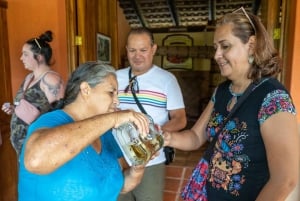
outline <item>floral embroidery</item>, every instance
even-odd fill
[[[264,123],[270,116],[279,112],[289,112],[293,114],[296,114],[295,108],[292,102],[291,98],[288,93],[283,90],[275,90],[268,94],[264,100],[260,110],[258,114],[258,119],[260,124]]]
[[[208,180],[214,188],[220,189],[221,188],[227,191],[236,196],[238,196],[241,188],[246,179],[241,173],[242,168],[247,168],[249,163],[250,159],[247,155],[241,153],[244,148],[243,141],[249,136],[246,134],[247,126],[244,122],[240,122],[236,119],[228,121],[225,127],[223,132],[219,136],[219,138],[216,144],[214,154],[211,159],[210,167],[211,171],[208,177]],[[209,122],[207,130],[211,140],[214,135],[219,128],[217,126],[224,120],[222,115],[213,112],[211,121]]]
[[[247,169],[251,160],[247,154],[243,154],[245,141],[248,137],[247,130],[247,123],[239,121],[240,120],[236,118],[228,121],[222,132],[218,137],[213,156],[211,157],[210,168],[211,170],[208,176],[208,180],[214,188],[227,190],[231,195],[239,196],[239,192],[247,178],[242,173],[242,169]],[[288,93],[283,90],[274,90],[266,96],[264,100],[258,115],[258,120],[261,124],[269,117],[274,114],[285,111],[294,114],[296,113],[295,108]],[[219,126],[224,120],[224,116],[214,111],[207,127],[207,134],[210,141],[212,140],[219,128]]]

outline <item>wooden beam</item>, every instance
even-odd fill
[[[179,22],[178,13],[177,13],[175,4],[174,0],[167,0],[167,2],[171,15],[173,21],[175,26],[177,27],[179,26]]]
[[[7,1],[5,1],[1,0],[0,3],[0,7],[3,8],[7,8]]]
[[[136,15],[138,18],[138,19],[143,27],[148,27],[148,24],[141,13],[140,12],[140,8],[138,2],[137,4],[137,0],[131,0],[132,5],[136,13]]]

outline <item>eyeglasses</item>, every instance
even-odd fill
[[[256,34],[256,29],[253,22],[249,16],[244,8],[245,7],[241,7],[237,9],[232,12],[232,13],[236,13],[242,11],[242,12],[246,17],[251,25],[254,31],[255,36]]]

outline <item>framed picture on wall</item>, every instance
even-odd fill
[[[111,62],[111,41],[110,37],[104,35],[99,33],[97,33],[97,38],[96,36],[97,44],[97,61],[101,62],[102,63],[110,64]]]
[[[162,41],[163,46],[167,46],[168,48],[169,53],[165,56],[162,57],[162,64],[163,68],[170,70],[182,69],[186,69],[189,70],[193,68],[193,62],[192,58],[188,56],[188,47],[194,46],[193,45],[193,38],[186,34],[170,34],[165,37]]]

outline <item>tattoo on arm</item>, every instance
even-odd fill
[[[42,80],[43,84],[45,84],[49,92],[55,97],[57,97],[58,94],[62,87],[62,81],[61,79],[58,83],[52,84],[48,83],[44,78],[43,76]]]

